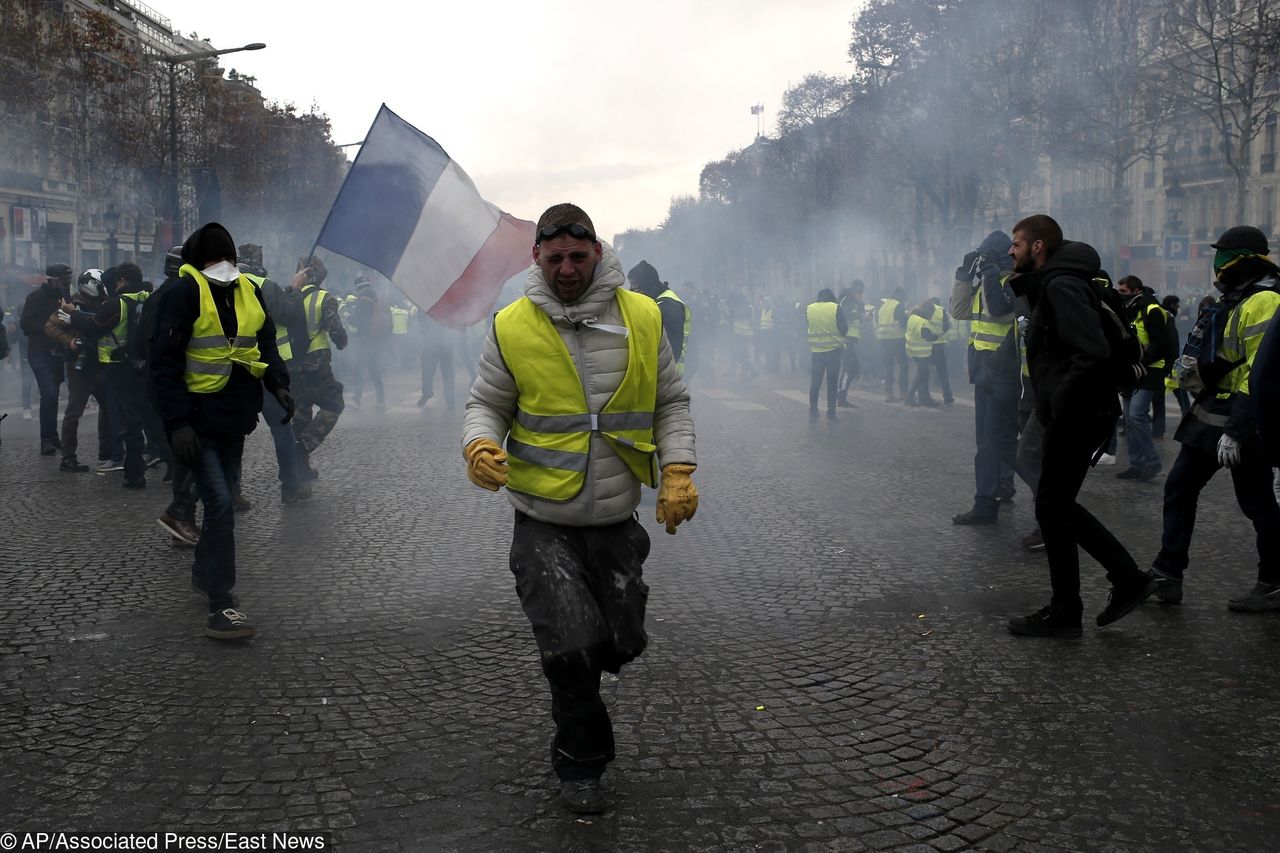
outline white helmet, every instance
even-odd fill
[[[102,270],[96,269],[89,269],[82,273],[78,281],[78,289],[81,294],[90,298],[102,298],[105,294],[102,279]]]

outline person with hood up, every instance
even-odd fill
[[[1128,320],[1133,326],[1143,347],[1142,362],[1147,372],[1137,387],[1124,397],[1125,438],[1130,462],[1129,468],[1116,475],[1118,479],[1149,481],[1161,471],[1162,464],[1154,443],[1152,409],[1157,396],[1163,398],[1166,373],[1175,355],[1171,353],[1166,314],[1150,288],[1145,287],[1137,276],[1127,275],[1116,281],[1115,289],[1124,301]]]
[[[1181,384],[1195,394],[1195,402],[1174,435],[1181,447],[1165,483],[1162,541],[1152,569],[1158,600],[1171,604],[1180,603],[1200,493],[1221,467],[1229,468],[1238,505],[1255,528],[1258,557],[1257,578],[1252,588],[1226,603],[1232,611],[1253,612],[1280,610],[1280,512],[1272,486],[1272,470],[1265,451],[1250,388],[1251,376],[1262,342],[1280,305],[1280,269],[1268,258],[1269,244],[1263,232],[1251,226],[1235,226],[1224,232],[1212,246],[1216,251],[1213,266],[1221,299],[1201,311],[1178,363]]]
[[[1106,608],[1096,617],[1098,627],[1108,625],[1132,611],[1157,588],[1115,536],[1076,500],[1096,452],[1104,445],[1121,411],[1110,362],[1111,349],[1102,327],[1102,301],[1092,281],[1101,268],[1098,253],[1088,244],[1064,241],[1058,223],[1046,215],[1036,214],[1016,224],[1009,252],[1018,276],[1011,280],[1015,294],[1026,298],[1031,311],[1025,344],[1035,398],[1034,414],[1044,427],[1040,477],[1035,499],[1035,514],[1040,526],[1050,570],[1052,597],[1049,605],[1028,616],[1009,619],[1009,632],[1025,636],[1080,637],[1083,605],[1080,596],[1079,553],[1080,546],[1103,566],[1113,587]]]
[[[289,392],[289,375],[277,349],[275,326],[267,311],[260,289],[238,270],[235,244],[225,227],[215,222],[199,227],[183,244],[179,283],[164,293],[149,348],[151,377],[175,458],[191,468],[204,511],[192,576],[192,586],[208,595],[209,615],[204,633],[211,638],[225,641],[251,637],[256,632],[246,615],[235,607],[232,592],[236,579],[233,496],[238,493],[245,436],[255,429],[261,409],[263,385],[286,412],[286,421],[293,416],[294,402]]]
[[[1010,237],[999,229],[987,235],[976,250],[967,253],[956,271],[949,310],[954,320],[971,322],[967,353],[969,378],[974,387],[976,453],[974,462],[976,487],[971,509],[952,518],[957,525],[989,525],[997,522],[1000,503],[1012,497],[1018,438],[1018,405],[1022,385],[1017,335],[1015,331],[1015,298],[1011,286]]]
[[[697,462],[688,393],[663,330],[661,312],[652,300],[627,289],[617,254],[597,239],[590,217],[574,204],[558,204],[543,212],[536,226],[533,260],[524,295],[498,313],[487,336],[465,414],[462,444],[471,482],[495,493],[505,485],[516,512],[510,562],[521,604],[532,625],[552,699],[552,767],[561,781],[560,804],[574,813],[600,813],[608,808],[599,779],[615,754],[610,716],[600,695],[601,673],[616,673],[645,649],[644,612],[648,589],[640,571],[650,548],[648,534],[635,517],[642,485],[655,486],[662,465],[656,517],[671,534],[697,511],[698,499],[691,477]]]
[[[675,294],[666,282],[661,281],[657,270],[646,261],[642,260],[626,274],[632,290],[648,296],[657,303],[661,313],[663,329],[682,375],[692,318],[692,313],[680,297]]]

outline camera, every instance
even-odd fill
[[[89,345],[84,338],[76,338],[76,355],[73,365],[73,370],[82,372],[91,368],[93,362],[96,355],[95,348]]]

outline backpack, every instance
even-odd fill
[[[1099,300],[1098,310],[1101,320],[1101,326],[1109,348],[1108,373],[1117,391],[1127,394],[1138,388],[1147,373],[1146,366],[1142,363],[1143,349],[1133,325],[1125,319],[1125,306],[1119,293],[1112,288],[1095,282],[1094,290]]]

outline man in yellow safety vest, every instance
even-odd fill
[[[266,309],[260,289],[238,270],[236,247],[229,233],[219,223],[210,223],[194,231],[183,245],[180,281],[164,293],[149,346],[151,376],[159,410],[176,460],[190,467],[205,510],[192,573],[192,586],[208,596],[209,614],[204,634],[216,640],[235,640],[253,636],[255,632],[246,615],[235,607],[232,592],[236,579],[233,496],[238,492],[245,436],[256,428],[265,386],[284,410],[286,420],[293,416],[294,402],[289,393],[289,375],[278,353],[275,326]]]
[[[471,482],[494,492],[505,486],[517,514],[509,559],[521,603],[531,623],[552,697],[552,766],[561,782],[560,803],[574,813],[599,813],[609,808],[598,781],[614,754],[613,730],[600,691],[600,679],[641,654],[647,642],[643,621],[647,589],[640,568],[649,551],[649,536],[634,515],[642,485],[658,486],[657,517],[671,534],[699,505],[691,476],[697,463],[688,397],[654,300],[627,289],[618,256],[598,239],[588,214],[572,204],[557,204],[538,220],[525,296],[498,312],[487,336],[464,419],[463,446]]]

